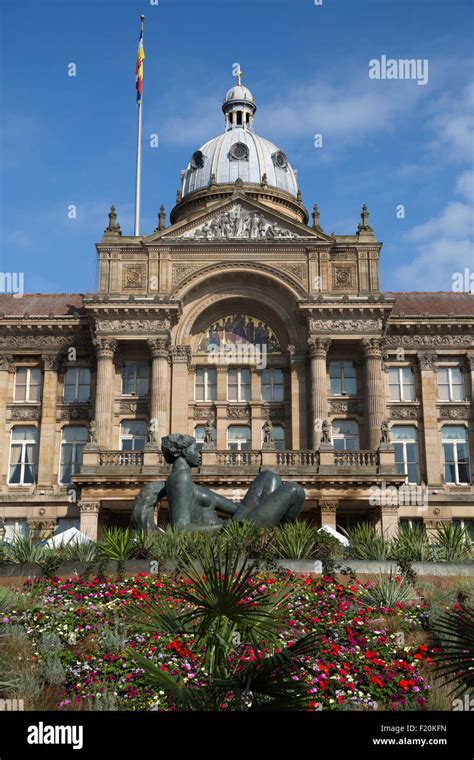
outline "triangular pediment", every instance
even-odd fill
[[[201,242],[214,241],[223,242],[227,240],[236,241],[263,241],[270,242],[282,240],[309,239],[331,240],[323,233],[317,232],[303,224],[293,221],[263,205],[243,197],[233,197],[207,211],[190,221],[184,220],[158,233],[154,233],[147,241],[170,239]]]

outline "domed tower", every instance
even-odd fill
[[[188,219],[230,196],[235,192],[236,186],[242,188],[248,196],[286,215],[294,221],[308,223],[308,213],[301,201],[296,172],[292,167],[285,153],[272,142],[256,134],[254,127],[254,117],[257,107],[252,92],[242,84],[238,73],[238,82],[227,91],[222,108],[225,119],[224,132],[206,143],[193,153],[186,170],[182,172],[182,182],[176,206],[171,212],[170,219],[172,223]]]

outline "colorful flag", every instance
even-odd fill
[[[143,39],[143,28],[140,33],[138,51],[136,67],[136,80],[137,100],[137,104],[141,104],[143,81],[143,63],[145,56],[144,52]]]

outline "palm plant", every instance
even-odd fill
[[[30,564],[39,562],[47,552],[47,548],[44,544],[34,543],[31,535],[24,535],[15,533],[12,540],[7,549],[7,553],[8,561],[17,564]]]
[[[91,563],[90,562],[96,561],[98,552],[96,544],[93,542],[85,542],[67,543],[64,547],[64,561],[66,562],[70,561]]]
[[[438,561],[453,562],[471,559],[473,554],[472,543],[468,531],[460,526],[451,523],[447,523],[438,527],[434,539],[434,549],[435,557]]]
[[[431,629],[432,645],[437,651],[432,654],[435,669],[443,680],[445,685],[454,685],[450,693],[457,697],[467,691],[468,693],[474,690],[474,608],[459,606],[459,608],[447,611],[434,622]]]
[[[391,571],[388,576],[380,575],[374,577],[370,585],[361,592],[364,599],[368,605],[377,608],[381,608],[393,607],[398,603],[405,604],[416,600],[417,597],[412,585],[404,575],[400,576],[394,576]]]
[[[136,547],[133,541],[133,536],[131,531],[127,528],[125,530],[119,527],[114,526],[105,529],[102,536],[102,539],[98,545],[98,552],[101,559],[123,561],[130,559],[134,556]]]
[[[306,668],[305,657],[316,649],[319,634],[309,634],[281,652],[276,652],[279,629],[283,626],[285,591],[278,595],[265,590],[254,597],[249,581],[252,571],[247,562],[227,549],[223,552],[214,546],[205,548],[198,567],[188,554],[187,583],[180,594],[187,607],[181,611],[160,607],[155,601],[127,611],[129,624],[143,632],[159,632],[173,634],[192,634],[191,653],[205,651],[205,670],[209,683],[200,685],[162,671],[157,665],[133,650],[131,654],[144,671],[144,675],[149,684],[159,690],[164,690],[178,709],[189,710],[217,710],[224,699],[233,710],[262,709],[306,709],[310,699],[306,686],[291,677],[297,669]],[[261,649],[264,645],[270,651],[268,657],[258,659],[257,663],[241,662],[240,657],[245,646]]]
[[[275,555],[280,558],[287,559],[302,560],[311,558],[317,542],[317,531],[315,527],[301,521],[292,523],[288,523],[277,526],[274,531],[273,538],[273,547]]]
[[[396,536],[392,539],[391,550],[390,554],[392,558],[399,561],[404,560],[410,562],[419,561],[417,562],[429,561],[431,558],[431,551],[428,536],[423,526],[415,525],[414,526],[400,527]]]
[[[377,532],[374,525],[368,522],[364,522],[358,524],[351,528],[342,532],[349,538],[350,546],[350,554],[353,559],[364,560],[387,560],[390,556],[390,544],[382,533]]]

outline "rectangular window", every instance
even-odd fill
[[[262,371],[261,382],[261,394],[262,400],[269,402],[279,401],[283,401],[284,397],[284,380],[283,371],[280,369],[267,369]]]
[[[390,367],[388,372],[389,378],[389,399],[392,401],[415,401],[415,395],[414,376],[410,367]]]
[[[217,393],[216,369],[198,367],[196,370],[195,383],[195,401],[216,401]]]
[[[335,450],[348,450],[355,451],[359,449],[359,430],[358,425],[355,421],[349,420],[338,420],[333,420],[332,427],[332,442]]]
[[[32,427],[13,427],[11,434],[10,460],[9,475],[9,484],[22,485],[30,485],[34,483],[36,478],[37,456],[37,446],[38,432],[36,428]]]
[[[227,433],[227,448],[231,451],[246,451],[251,449],[251,432],[249,426],[241,425],[229,426]]]
[[[149,372],[148,362],[134,362],[124,362],[122,372],[122,391],[123,395],[133,395],[142,396],[148,394]]]
[[[464,401],[465,399],[464,380],[462,370],[458,367],[439,367],[437,375],[438,377],[438,400],[447,402],[454,401]]]
[[[356,370],[353,362],[341,361],[334,361],[329,364],[330,391],[332,395],[356,395],[357,391]]]
[[[234,401],[241,402],[250,400],[251,396],[250,371],[249,369],[231,368],[228,373],[228,401]]]
[[[142,420],[125,420],[121,422],[120,435],[120,447],[122,451],[140,451],[144,450],[147,439],[147,423]]]
[[[466,427],[461,426],[447,425],[442,428],[442,441],[444,457],[444,478],[446,483],[451,484],[469,484],[471,479],[468,444]]]
[[[89,401],[90,395],[90,372],[89,368],[77,368],[67,367],[64,378],[64,401],[69,402],[85,402]]]
[[[16,369],[15,382],[15,389],[14,400],[20,402],[37,402],[41,400],[41,382],[42,374],[40,368],[26,368],[20,367]]]
[[[398,472],[406,475],[407,483],[420,484],[419,460],[418,453],[417,430],[415,426],[409,425],[396,425],[391,428],[392,441],[395,452],[395,458]]]
[[[71,483],[72,475],[79,472],[82,462],[83,449],[88,439],[88,429],[84,427],[65,426],[62,431],[61,452],[59,482],[63,484],[67,484]]]

